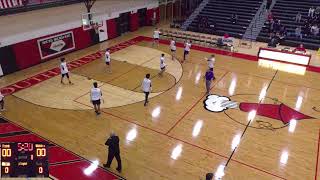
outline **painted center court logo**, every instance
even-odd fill
[[[204,105],[205,109],[211,112],[218,113],[223,112],[232,120],[240,124],[246,126],[249,120],[250,112],[254,112],[255,119],[251,123],[249,127],[259,129],[263,129],[274,130],[282,128],[288,126],[291,120],[297,120],[295,121],[306,119],[314,119],[314,118],[297,111],[277,100],[272,98],[266,98],[266,102],[262,103],[255,103],[241,102],[231,101],[230,97],[215,95],[209,95],[204,101]],[[249,94],[247,95],[235,95],[231,98],[240,99],[246,99],[251,97],[249,96],[258,96],[256,95]]]

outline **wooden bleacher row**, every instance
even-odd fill
[[[218,38],[214,36],[207,34],[192,32],[179,30],[165,29],[160,29],[162,39],[166,39],[170,40],[170,39],[174,38],[176,42],[184,42],[187,40],[191,40],[193,44],[197,44],[202,46],[209,47],[220,48],[225,49],[231,51],[235,51],[234,46],[230,46],[218,44]]]

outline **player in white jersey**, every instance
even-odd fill
[[[112,72],[111,69],[111,60],[110,53],[109,49],[106,49],[105,58],[105,62],[107,66],[109,74],[110,73]]]
[[[65,58],[61,58],[61,62],[60,66],[61,74],[62,78],[61,76],[61,84],[64,84],[63,80],[65,76],[66,78],[67,76],[67,78],[69,82],[69,84],[72,84],[71,80],[70,82],[69,71],[67,65],[66,61],[65,63]]]
[[[212,54],[209,58],[204,58],[207,60],[208,68],[211,69],[209,68],[214,68],[215,59],[215,55]]]
[[[157,29],[159,28],[155,28],[155,30],[153,34],[153,42],[152,46],[154,46],[154,44],[157,44],[158,48],[159,46],[159,41],[161,32]]]
[[[160,61],[160,70],[159,75],[162,76],[163,76],[163,72],[165,71],[166,67],[164,54],[161,54]]]
[[[170,47],[172,58],[172,60],[174,60],[176,53],[176,43],[174,39],[172,38],[170,42]]]
[[[184,62],[185,61],[187,56],[190,52],[191,44],[192,42],[187,40],[185,44],[184,53],[183,61],[181,62]]]
[[[150,74],[146,74],[146,76],[143,81],[142,84],[142,90],[145,94],[145,99],[144,106],[146,106],[149,101],[148,100],[149,93],[151,92],[152,88],[150,77]]]
[[[102,98],[102,92],[100,88],[98,88],[98,86],[97,82],[94,82],[93,85],[94,86],[91,90],[90,95],[90,99],[94,107],[94,109],[97,115],[101,114],[100,110],[100,106]]]

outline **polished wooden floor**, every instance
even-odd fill
[[[1,114],[14,122],[90,160],[99,160],[101,166],[106,160],[106,149],[104,143],[108,135],[112,131],[119,135],[123,165],[121,176],[131,180],[160,179],[191,180],[204,178],[206,173],[211,172],[216,173],[219,166],[228,163],[224,170],[225,174],[222,179],[252,180],[287,179],[317,179],[320,126],[320,104],[320,75],[313,72],[307,72],[303,75],[297,75],[261,67],[255,62],[226,56],[216,55],[215,72],[216,79],[210,93],[221,96],[225,96],[239,103],[276,104],[282,103],[300,112],[314,118],[298,120],[295,129],[275,119],[257,115],[251,123],[250,127],[246,128],[248,113],[237,109],[229,109],[221,113],[209,112],[204,108],[205,92],[203,77],[207,66],[204,58],[210,55],[205,52],[192,50],[188,60],[181,65],[177,60],[171,60],[168,46],[162,44],[158,47],[152,47],[150,42],[145,41],[121,50],[111,55],[112,61],[112,73],[107,72],[102,58],[72,71],[71,77],[75,84],[71,86],[59,84],[59,77],[52,78],[37,85],[6,97],[6,111]],[[152,28],[143,28],[137,32],[128,34],[116,39],[67,55],[68,62],[140,35],[151,36]],[[60,62],[56,59],[37,66],[1,78],[0,83],[2,87],[57,66]],[[97,117],[91,108],[87,94],[91,87],[92,81],[98,81],[104,93],[103,113]],[[146,73],[151,73],[154,93],[147,108],[143,106],[143,95],[140,91],[141,81]],[[157,77],[160,53],[166,53],[168,68],[163,77]],[[234,137],[243,135],[237,149],[233,152]],[[183,49],[178,48],[177,54],[178,60],[182,58]],[[267,97],[260,102],[259,97],[263,89]],[[110,171],[115,171],[116,162],[114,162]]]

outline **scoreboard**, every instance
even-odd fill
[[[28,143],[22,142],[24,143],[1,143],[1,177],[5,178],[6,177],[49,177],[48,156],[48,143]]]

